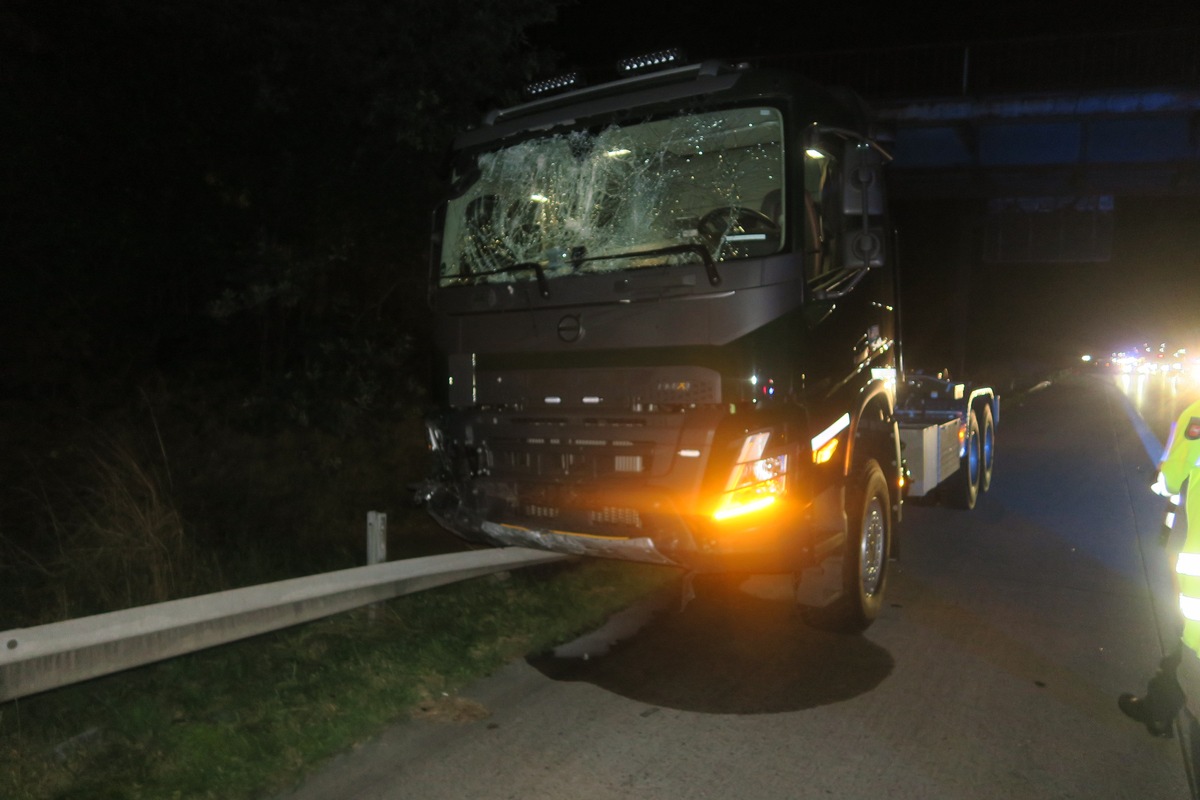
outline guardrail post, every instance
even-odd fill
[[[387,514],[382,512],[370,511],[367,515],[367,565],[383,563],[387,560],[387,544],[386,540],[387,520]]]
[[[369,511],[367,515],[367,566],[387,562],[387,516],[385,512]],[[368,608],[368,619],[373,622],[376,620],[380,604],[371,604]]]

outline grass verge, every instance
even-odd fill
[[[0,797],[16,799],[259,798],[287,789],[325,759],[369,738],[426,703],[489,673],[510,660],[545,649],[599,624],[609,615],[674,577],[671,570],[616,562],[590,561],[538,567],[463,583],[391,600],[373,623],[361,611],[0,705]]]

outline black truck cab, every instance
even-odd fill
[[[862,102],[785,72],[714,61],[631,72],[609,84],[575,87],[494,113],[455,142],[449,199],[438,213],[430,290],[439,352],[438,409],[427,426],[436,467],[421,491],[431,513],[446,529],[475,542],[677,565],[691,571],[782,572],[802,576],[808,605],[837,605],[845,627],[862,628],[878,613],[900,507],[904,474],[896,410],[899,356],[896,291],[881,168],[888,157],[873,139]]]

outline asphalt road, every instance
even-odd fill
[[[702,583],[697,598],[681,612],[674,594],[630,610],[603,630],[550,654],[511,664],[447,703],[441,719],[408,721],[324,767],[288,799],[453,798],[736,798],[743,800],[790,798],[1181,798],[1191,798],[1182,738],[1155,739],[1116,710],[1119,692],[1142,689],[1171,636],[1166,559],[1156,544],[1163,506],[1148,490],[1155,471],[1113,382],[1089,377],[1055,385],[1001,411],[994,486],[973,512],[907,504],[902,557],[894,564],[886,612],[863,636],[836,636],[806,627],[790,606],[786,584],[761,578],[738,585]]]
[[[1200,384],[1197,380],[1200,376],[1184,376],[1177,377],[1161,374],[1113,374],[1110,379],[1121,390],[1136,413],[1160,444],[1165,443],[1171,427],[1185,407],[1200,395]]]

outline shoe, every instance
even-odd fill
[[[1118,706],[1125,715],[1138,722],[1143,723],[1152,736],[1163,738],[1173,738],[1173,722],[1169,719],[1165,721],[1154,719],[1146,699],[1127,693],[1121,695],[1118,699]]]

